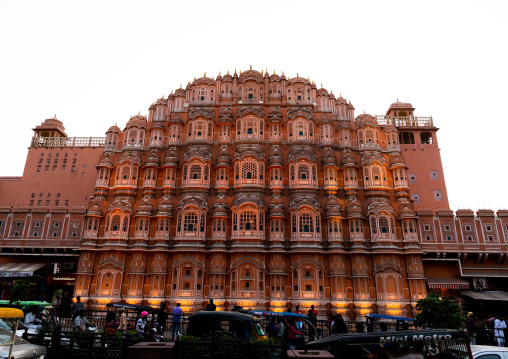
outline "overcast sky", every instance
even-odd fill
[[[22,175],[33,127],[56,114],[63,123],[69,136],[103,136],[109,126],[116,123],[123,128],[130,116],[139,112],[146,115],[151,102],[206,72],[208,76],[217,76],[219,72],[252,69],[303,76],[352,101],[358,115],[364,112],[382,115],[393,101],[412,102],[418,116],[433,116],[435,125],[440,128],[438,135],[451,209],[508,208],[508,168],[506,164],[508,76],[508,1],[214,1],[22,1],[0,0],[0,108],[3,126],[1,148],[3,154],[0,176]]]

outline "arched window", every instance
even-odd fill
[[[184,217],[184,222],[183,224],[184,228],[184,232],[197,232],[198,228],[198,220],[199,214],[196,212],[188,212]]]
[[[242,165],[242,179],[253,179],[251,178],[257,179],[257,164],[256,164],[252,162],[247,162]]]
[[[112,231],[116,231],[120,230],[120,216],[118,215],[114,215],[111,224],[111,229]]]
[[[389,223],[387,218],[383,216],[382,215],[379,219],[379,229],[380,233],[389,233]]]
[[[307,165],[299,165],[298,170],[298,179],[302,179],[304,180],[309,179],[309,169]]]
[[[257,215],[254,211],[248,210],[247,210],[240,213],[240,230],[255,231],[257,230]]]
[[[311,214],[305,213],[301,215],[299,220],[300,224],[299,228],[301,233],[309,233],[314,231],[314,227]]]
[[[201,179],[201,166],[196,164],[197,165],[192,165],[190,169],[190,179]]]

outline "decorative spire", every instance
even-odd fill
[[[204,77],[206,77],[206,72],[204,72]]]
[[[297,77],[299,77],[298,71],[297,73]]]
[[[250,70],[252,70],[252,65],[250,65]]]
[[[219,71],[219,76],[221,76],[221,71]]]

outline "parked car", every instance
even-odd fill
[[[36,358],[43,359],[46,353],[47,348],[35,345],[29,343],[20,337],[15,335],[15,332],[20,319],[23,319],[23,313],[21,310],[12,308],[0,308],[0,358]]]
[[[504,347],[489,346],[483,345],[471,345],[471,350],[473,355],[473,359],[508,359],[508,348]]]

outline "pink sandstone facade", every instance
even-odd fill
[[[488,289],[506,291],[506,281],[493,278],[506,271],[508,211],[450,211],[433,118],[416,116],[410,103],[394,102],[384,116],[355,115],[353,104],[306,79],[249,70],[239,74],[199,78],[150,105],[148,117],[133,115],[123,130],[112,125],[104,138],[68,138],[61,122],[53,118],[36,127],[22,178],[3,178],[0,182],[0,265],[32,263],[60,265],[75,281],[72,289],[93,307],[101,307],[112,301],[157,305],[160,301],[181,302],[186,312],[197,311],[208,298],[213,298],[220,308],[231,309],[233,305],[282,311],[288,305],[316,306],[321,314],[331,310],[359,319],[369,312],[413,316],[417,299],[425,297],[428,290],[459,297],[458,289],[473,289],[481,278]]]

